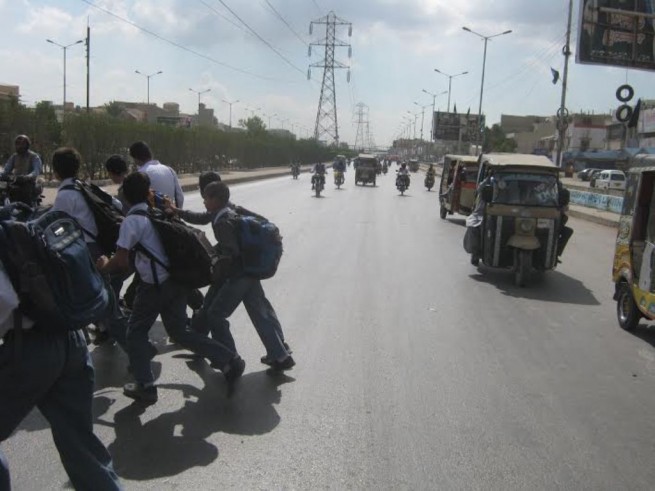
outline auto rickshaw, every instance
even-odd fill
[[[418,159],[409,159],[408,166],[408,170],[409,168],[410,172],[418,172],[418,171],[420,167]]]
[[[471,255],[471,263],[477,266],[480,260],[488,267],[509,269],[514,272],[516,286],[525,286],[529,275],[535,271],[541,272],[554,269],[557,263],[558,242],[562,231],[564,210],[568,203],[568,193],[563,192],[559,178],[559,170],[547,157],[527,154],[499,154],[481,155],[479,162],[477,200],[475,209],[467,219],[467,235],[464,246]]]
[[[357,185],[361,182],[363,186],[371,182],[375,187],[376,183],[376,180],[378,161],[374,155],[360,154],[357,158],[357,163],[355,173],[355,184]]]
[[[614,299],[617,303],[617,315],[619,326],[628,331],[636,329],[641,317],[651,321],[655,319],[655,185],[655,155],[636,156],[632,162],[632,167],[628,170],[626,186],[616,242],[612,276],[615,286]]]
[[[444,158],[444,164],[439,189],[440,195],[439,199],[440,203],[440,218],[445,219],[448,214],[458,213],[466,216],[470,214],[474,207],[475,203],[475,192],[477,184],[478,166],[478,157],[462,155],[446,155]]]

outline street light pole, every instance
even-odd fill
[[[161,70],[151,74],[145,74],[139,71],[140,70],[135,70],[135,73],[143,76],[146,77],[147,81],[147,104],[149,107],[149,94],[150,78],[151,78],[164,72],[161,71]]]
[[[490,39],[511,33],[513,30],[509,30],[489,36],[485,36],[474,31],[466,27],[462,27],[462,29],[475,35],[484,40],[484,48],[482,72],[479,105],[478,118],[477,122],[478,126],[478,148],[476,154],[481,153],[481,148],[484,142],[484,129],[481,123],[481,117],[485,72],[486,62],[487,44]]]
[[[70,44],[66,45],[62,45],[50,39],[46,39],[47,42],[62,48],[63,52],[63,105],[62,107],[64,114],[66,109],[66,65],[67,57],[66,55],[67,49],[73,46],[84,42],[84,40],[79,40]]]
[[[432,96],[432,108],[431,129],[431,139],[435,141],[434,132],[435,134],[435,129],[434,125],[435,123],[434,119],[435,107],[435,101],[437,96],[442,95],[448,92],[449,91],[444,91],[437,94],[432,93],[424,89],[422,89],[423,92],[431,96]]]
[[[206,93],[211,91],[211,88],[205,89],[207,90],[200,91],[190,88],[189,87],[189,91],[191,91],[197,94],[198,96],[198,112],[200,112],[200,98],[202,94]]]
[[[224,99],[222,101],[229,105],[229,128],[232,129],[232,106],[233,104],[237,104],[239,101],[240,100],[233,101],[231,102]]]
[[[454,75],[451,75],[439,70],[439,69],[435,68],[434,71],[448,77],[449,81],[448,95],[447,110],[448,114],[450,111],[451,91],[452,79],[462,75],[468,74],[468,70]]]
[[[430,104],[426,105],[422,105],[417,102],[414,102],[414,104],[420,107],[421,107],[421,130],[420,137],[421,141],[423,141],[423,137],[424,119],[424,112],[425,108],[430,106]]]

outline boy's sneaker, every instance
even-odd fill
[[[267,355],[260,357],[260,362],[263,364],[271,366],[274,360]],[[288,354],[291,355],[293,352],[289,345],[285,342],[283,342],[283,344]]]
[[[124,385],[123,390],[124,395],[137,401],[149,404],[154,404],[158,399],[157,387],[153,385],[146,387],[142,384],[137,382],[132,383],[128,383]]]
[[[286,357],[286,358],[280,361],[274,360],[270,365],[270,370],[275,372],[279,372],[291,369],[295,366],[295,362],[291,355]]]
[[[235,385],[237,381],[243,374],[245,370],[245,361],[237,354],[229,363],[225,370],[223,372],[227,387],[227,393],[228,397],[232,395],[234,391]]]

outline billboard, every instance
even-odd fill
[[[576,63],[604,65],[651,70],[655,70],[655,0],[581,0],[580,5],[576,59]]]
[[[455,141],[460,141],[464,143],[474,143],[478,141],[477,119],[477,115],[472,115],[468,113],[453,113],[436,111],[433,116],[434,140]],[[486,118],[482,114],[482,124],[483,126]]]

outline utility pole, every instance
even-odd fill
[[[335,47],[348,47],[348,57],[352,55],[352,46],[337,39],[336,34],[336,26],[348,26],[348,36],[352,36],[352,24],[336,16],[332,10],[327,15],[310,23],[309,35],[313,33],[314,24],[326,26],[325,37],[317,42],[310,43],[308,53],[311,57],[312,46],[318,46],[325,47],[324,59],[317,63],[311,64],[308,73],[308,79],[311,79],[311,68],[323,68],[323,76],[314,132],[314,138],[318,141],[324,134],[334,145],[338,146],[339,140],[334,72],[335,68],[348,68],[347,80],[350,81],[350,72],[348,66],[334,59]]]
[[[90,111],[90,29],[89,20],[87,17],[87,25],[86,48],[86,66],[87,70],[86,77],[86,112],[89,113]]]
[[[568,127],[568,111],[566,108],[566,96],[567,86],[568,66],[569,58],[571,54],[570,47],[570,42],[572,18],[573,0],[569,0],[568,19],[567,23],[566,44],[563,49],[563,54],[565,59],[564,70],[562,81],[562,90],[560,107],[557,113],[557,128],[559,133],[558,137],[556,165],[561,168],[562,166],[562,154],[564,146],[564,140],[566,135],[566,131]]]

